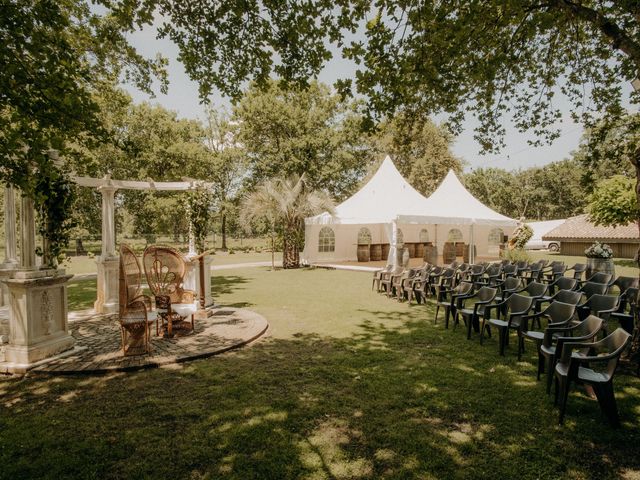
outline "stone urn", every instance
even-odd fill
[[[615,268],[613,258],[587,258],[586,269],[586,279],[588,279],[594,274],[598,272],[610,273],[615,278]]]

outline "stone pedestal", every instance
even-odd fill
[[[73,276],[64,274],[64,270],[39,270],[37,271],[17,271],[13,277],[5,280],[9,291],[10,299],[9,323],[10,327],[9,342],[4,351],[4,361],[3,370],[13,373],[24,373],[38,363],[73,347],[75,339],[68,333],[67,318],[67,282]]]
[[[105,313],[103,314],[117,313],[119,305],[119,257],[115,256],[101,256],[96,259],[97,267],[97,299],[94,304],[94,308],[97,313]]]
[[[199,297],[200,293],[200,261],[197,259],[189,259],[187,263],[187,270],[185,276],[184,284],[185,288],[196,291]],[[212,256],[206,255],[204,258],[204,274],[205,307],[213,306],[214,302],[211,292],[211,268],[213,260]]]
[[[8,285],[4,282],[14,276],[16,269],[6,269],[0,268],[0,345],[7,344],[9,337],[9,309],[10,299]]]

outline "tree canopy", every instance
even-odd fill
[[[488,206],[505,215],[515,218],[524,217],[539,220],[558,219],[581,213],[586,205],[588,194],[581,182],[581,165],[575,160],[565,160],[560,162],[554,162],[545,166],[516,171],[509,171],[497,168],[479,168],[464,176],[465,185],[475,196]]]
[[[251,184],[255,184],[277,176],[305,175],[306,181],[311,189],[322,188],[336,197],[342,197],[351,193],[374,158],[368,147],[368,139],[360,130],[361,119],[352,103],[343,102],[324,84],[312,82],[308,89],[291,88],[271,82],[266,90],[251,87],[233,108],[233,119],[237,125],[237,140],[245,149],[249,164]]]
[[[387,1],[374,3],[363,0],[316,0],[309,2],[226,1],[204,0],[186,5],[168,0],[141,1],[136,0],[104,1],[131,24],[150,24],[154,18],[162,18],[159,36],[171,38],[178,46],[188,74],[199,82],[201,98],[207,98],[214,87],[236,99],[241,95],[241,85],[249,79],[266,86],[272,75],[297,84],[307,84],[331,57],[331,43],[359,66],[354,79],[342,79],[336,84],[343,95],[359,94],[366,98],[369,114],[374,119],[401,110],[448,114],[453,125],[459,127],[464,116],[472,112],[480,120],[476,136],[486,150],[500,145],[504,132],[503,117],[511,114],[518,129],[533,131],[540,139],[557,137],[561,112],[556,97],[562,94],[570,100],[573,115],[589,121],[593,112],[617,117],[623,112],[621,82],[636,79],[640,70],[640,41],[639,6],[635,0],[597,1],[554,0],[545,2],[504,0],[456,2],[421,2]]]
[[[640,210],[636,198],[634,188],[635,180],[620,175],[616,175],[599,183],[590,197],[590,202],[588,206],[589,219],[597,225],[614,226],[626,225],[632,222],[637,222],[640,217]]]

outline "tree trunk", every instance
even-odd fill
[[[630,351],[629,349],[628,359],[636,362],[640,362],[640,323],[638,317],[638,313],[636,310],[636,318],[634,318],[634,325],[633,336]],[[632,158],[632,162],[635,168],[636,176],[636,196],[639,206],[640,204],[640,148],[638,148]],[[636,254],[635,261],[640,268],[640,247]],[[640,219],[639,217],[638,222],[639,234],[640,232]],[[640,292],[638,295],[637,302],[640,301]]]
[[[275,237],[273,229],[271,231],[271,257],[272,267],[272,271],[275,271]]]
[[[224,252],[225,251],[227,250],[226,237],[226,213],[224,212],[222,213],[221,224],[221,228],[222,244],[221,248]]]
[[[287,269],[292,268],[298,268],[300,260],[299,257],[299,251],[297,239],[297,231],[295,225],[287,224],[286,223],[283,234],[283,268]]]

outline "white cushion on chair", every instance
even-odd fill
[[[197,312],[197,305],[194,301],[194,303],[183,303],[171,304],[171,309],[177,314],[182,317],[187,317]]]

